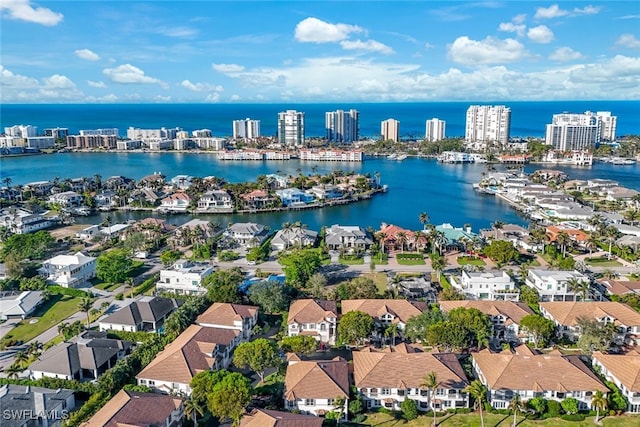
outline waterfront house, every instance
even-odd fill
[[[255,306],[237,304],[223,303],[214,303],[203,313],[198,316],[195,323],[204,327],[211,327],[236,330],[240,332],[240,340],[245,341],[249,340],[253,334],[253,330],[257,323],[258,319],[259,308]]]
[[[76,288],[85,285],[90,280],[96,277],[96,258],[88,256],[81,252],[71,255],[58,255],[43,262],[42,266],[39,271],[48,281],[67,288]]]
[[[251,412],[244,415],[240,421],[240,427],[322,427],[323,423],[323,418],[313,416],[273,410],[268,409],[254,408]]]
[[[325,242],[329,250],[337,250],[352,251],[357,250],[361,251],[368,250],[373,243],[373,240],[369,233],[359,226],[350,226],[332,225],[331,227],[326,229]]]
[[[131,191],[127,200],[131,204],[135,206],[157,206],[165,196],[165,193],[160,190],[144,187],[146,188],[137,188]]]
[[[44,197],[50,195],[51,191],[54,186],[54,183],[49,181],[38,181],[34,182],[30,182],[23,185],[22,190],[23,194],[31,193],[31,196],[40,197]]]
[[[145,176],[137,182],[137,186],[141,188],[160,189],[165,185],[166,181],[166,177],[162,174],[157,172],[150,175]]]
[[[132,343],[116,339],[110,339],[105,332],[91,331],[86,331],[68,341],[58,344],[42,353],[35,362],[30,365],[30,378],[36,380],[44,377],[59,378],[69,380],[96,379],[110,368],[114,366],[117,361],[128,354],[132,347]]]
[[[257,189],[245,194],[241,195],[245,209],[255,210],[256,209],[263,209],[273,205],[276,199],[267,192],[269,191],[261,190]]]
[[[186,190],[190,188],[192,184],[193,177],[189,175],[176,175],[175,177],[171,178],[170,183],[175,189],[182,190]]]
[[[480,237],[486,240],[494,239],[495,240],[502,240],[511,242],[516,248],[520,248],[532,252],[536,252],[542,249],[542,245],[534,243],[531,238],[529,230],[519,225],[513,224],[505,224],[500,228],[492,227],[492,229],[481,230]]]
[[[271,187],[278,189],[283,189],[288,187],[289,185],[289,179],[287,176],[278,174],[267,174],[266,177],[268,182]]]
[[[612,382],[618,387],[628,403],[626,412],[634,414],[640,413],[640,353],[633,350],[623,355],[605,354],[598,352],[594,352],[592,356],[592,364],[596,369],[600,369],[601,374],[608,380]]]
[[[113,176],[108,178],[102,182],[102,186],[104,189],[116,191],[121,190],[132,190],[135,186],[136,182],[132,179],[127,177],[121,176]]]
[[[181,300],[156,296],[148,296],[144,295],[136,298],[133,302],[102,318],[99,322],[99,331],[106,331],[110,330],[135,332],[139,331],[156,332],[160,332],[163,328],[164,323],[168,316],[172,313],[182,304]]]
[[[305,228],[297,226],[293,226],[277,231],[274,237],[271,241],[271,245],[272,249],[280,251],[293,247],[301,248],[314,246],[318,237],[318,232]]]
[[[197,325],[191,325],[155,357],[136,377],[138,384],[147,386],[160,393],[181,393],[187,396],[191,394],[190,382],[197,373],[209,370],[225,369],[230,365],[232,352],[241,341],[239,330],[204,327]]]
[[[379,331],[374,334],[381,335],[380,331],[392,324],[398,325],[398,335],[400,335],[405,328],[407,321],[411,318],[419,315],[428,309],[427,303],[420,301],[412,301],[400,299],[357,299],[355,300],[342,300],[341,305],[342,315],[352,311],[358,311],[366,313],[372,317]]]
[[[280,198],[284,206],[295,206],[304,205],[312,202],[315,200],[313,195],[307,193],[297,188],[285,188],[283,189],[279,189],[275,191],[276,195]]]
[[[480,272],[471,272],[466,270],[462,270],[461,275],[457,276],[453,275],[448,277],[452,286],[465,294],[468,299],[479,300],[500,300],[519,301],[519,292],[512,279],[505,271],[499,270],[495,270]]]
[[[583,274],[577,271],[548,270],[538,269],[530,269],[524,283],[537,291],[542,302],[553,301],[573,301],[581,296],[577,296],[575,291],[570,289],[568,283],[572,278],[580,282],[590,282],[589,278]]]
[[[323,416],[330,412],[340,411],[342,420],[346,420],[349,396],[349,368],[346,360],[337,357],[331,360],[303,361],[296,359],[291,359],[286,369],[284,391],[285,409],[299,411],[304,414]],[[336,398],[344,399],[341,409],[336,407]]]
[[[386,251],[413,251],[419,248],[424,248],[427,242],[426,236],[423,236],[419,239],[417,239],[415,233],[410,230],[404,229],[396,225],[390,224],[382,223],[379,231],[378,232],[382,237],[382,242]]]
[[[204,193],[198,201],[198,211],[208,211],[231,212],[234,207],[233,199],[226,190],[212,190]]]
[[[467,309],[475,308],[490,317],[492,324],[492,335],[496,338],[504,342],[519,342],[528,340],[528,334],[521,329],[520,323],[523,318],[528,315],[535,314],[525,303],[512,301],[477,301],[462,300],[458,301],[439,301],[440,308],[444,313],[460,307]]]
[[[560,233],[564,233],[578,246],[584,247],[584,245],[589,239],[589,235],[585,231],[565,225],[560,225],[546,226],[546,235],[549,242],[552,243],[556,242]]]
[[[122,389],[103,406],[86,422],[80,425],[84,427],[149,427],[153,426],[178,427],[182,425],[184,416],[184,410],[183,399],[179,397],[160,394],[129,391]]]
[[[236,223],[230,224],[223,234],[232,239],[239,245],[245,246],[249,248],[261,245],[269,236],[270,232],[267,226],[260,224],[248,222],[249,223]]]
[[[472,354],[472,365],[478,379],[487,387],[489,404],[496,409],[507,409],[515,394],[519,395],[522,401],[537,397],[560,402],[569,397],[577,399],[580,411],[590,409],[593,394],[597,391],[602,391],[605,395],[610,391],[581,360],[579,356],[562,354],[557,350],[544,354],[539,354],[525,345],[520,345],[514,350],[504,350],[499,353],[493,353],[486,349]]]
[[[579,319],[583,318],[594,320],[603,324],[611,324],[615,326],[616,333],[613,341],[618,345],[637,345],[640,341],[640,314],[624,303],[604,301],[592,301],[588,302],[540,302],[540,310],[541,314],[556,323],[559,335],[563,335],[575,341],[580,337]]]
[[[76,233],[76,237],[82,240],[89,240],[97,236],[101,236],[100,229],[100,225],[95,224],[84,228]]]
[[[105,209],[112,208],[118,206],[120,198],[114,191],[110,190],[104,190],[94,195],[94,200],[97,208],[100,209],[100,208]]]
[[[336,186],[329,184],[324,184],[320,185],[316,185],[305,191],[317,200],[326,201],[342,198],[344,194],[342,190]]]
[[[312,336],[319,341],[330,345],[334,345],[336,340],[338,312],[335,301],[329,301],[309,299],[300,299],[292,302],[290,306],[287,321],[287,336],[305,335]]]
[[[182,259],[175,262],[171,268],[160,270],[160,278],[156,286],[157,292],[171,292],[182,295],[187,295],[204,294],[208,290],[203,286],[202,281],[207,277],[212,274],[214,269],[209,263],[203,262],[195,262],[190,260]]]
[[[2,411],[2,427],[52,427],[61,425],[61,422],[76,406],[74,390],[60,388],[56,389],[51,389],[29,385],[4,384],[0,388],[0,407]]]
[[[0,210],[0,226],[5,227],[13,234],[23,234],[35,232],[51,227],[54,223],[43,214],[29,211],[25,209],[12,207]]]
[[[478,235],[472,231],[470,227],[455,227],[448,223],[444,223],[435,227],[435,230],[442,233],[446,239],[446,249],[448,250],[452,249],[457,250],[464,250],[468,241],[474,241],[478,239]]]
[[[390,410],[401,410],[401,405],[404,400],[410,399],[415,401],[419,410],[426,411],[430,409],[441,410],[467,408],[469,403],[468,394],[462,390],[469,384],[465,372],[454,353],[403,352],[353,351],[353,367],[354,385],[363,399],[368,410],[383,407]],[[430,391],[421,385],[432,371],[436,374],[437,386],[432,396]]]
[[[49,196],[48,201],[59,205],[63,208],[69,208],[78,207],[82,205],[84,201],[84,197],[74,191],[67,191],[63,192],[57,193]]]
[[[30,316],[40,305],[43,301],[42,295],[42,291],[0,291],[0,320],[15,319],[24,319]]]
[[[191,197],[187,193],[183,192],[176,192],[166,197],[161,200],[160,209],[172,211],[185,211],[189,206],[191,202]]]

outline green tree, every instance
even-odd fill
[[[418,410],[416,402],[412,399],[407,398],[400,404],[401,408],[404,418],[408,421],[418,418]]]
[[[554,322],[539,315],[533,314],[525,315],[520,322],[521,327],[531,334],[534,341],[535,348],[539,348],[541,343],[542,344],[548,343],[552,338],[555,331],[555,326]]]
[[[253,390],[250,381],[241,374],[233,372],[226,375],[214,386],[212,391],[208,396],[208,407],[210,412],[221,420],[231,419],[234,423],[234,426],[238,426],[241,418],[250,402],[253,394]]]
[[[442,289],[440,293],[438,298],[442,301],[455,301],[466,300],[465,294],[452,287]]]
[[[244,276],[241,269],[237,267],[225,270],[221,270],[214,272],[203,280],[203,284],[207,289],[207,296],[212,302],[233,303],[238,303],[242,302],[242,297],[239,291],[239,286],[244,279]]]
[[[426,341],[427,333],[430,326],[445,320],[444,314],[442,312],[436,305],[430,309],[421,313],[420,315],[414,316],[408,319],[405,327],[404,336],[406,339],[412,342],[422,341]]]
[[[488,345],[488,341],[491,334],[492,327],[492,323],[489,316],[474,308],[470,308],[458,307],[448,312],[448,319],[451,323],[460,325],[469,331],[469,340],[477,343],[479,347],[486,346]]]
[[[423,226],[423,230],[426,230],[426,226],[428,222],[429,224],[430,219],[429,215],[425,212],[421,212],[419,215],[419,221]]]
[[[569,415],[578,413],[579,409],[579,403],[577,399],[572,397],[568,397],[561,401],[561,406],[565,413],[569,414]]]
[[[527,401],[527,406],[531,408],[533,410],[538,414],[542,414],[546,411],[547,403],[546,399],[542,397],[536,397],[532,398]]]
[[[578,347],[588,354],[590,354],[594,351],[604,351],[608,349],[611,343],[616,328],[613,323],[604,324],[598,321],[594,318],[590,318],[585,316],[581,316],[576,319],[576,324],[580,331],[580,336],[577,343]]]
[[[567,289],[569,292],[573,292],[579,295],[582,301],[586,301],[588,297],[590,290],[590,283],[586,280],[578,280],[577,278],[573,277],[567,281]]]
[[[428,390],[429,394],[429,404],[433,412],[434,419],[432,425],[435,426],[436,424],[436,409],[434,403],[435,393],[439,384],[437,377],[436,371],[432,371],[424,377],[419,385],[419,388],[424,388]]]
[[[430,254],[431,268],[436,271],[438,283],[441,281],[441,277],[442,271],[446,268],[447,264],[446,258],[438,252],[434,252]]]
[[[317,272],[322,264],[322,261],[319,254],[314,251],[300,250],[296,250],[283,255],[279,258],[279,262],[282,264],[287,283],[300,287],[304,286],[312,275]]]
[[[530,287],[526,285],[520,287],[520,300],[528,305],[534,312],[539,312],[539,295],[536,289]]]
[[[340,283],[334,290],[335,298],[336,300],[340,301],[348,299],[375,299],[377,296],[377,286],[373,280],[367,277],[360,276],[349,281]]]
[[[166,250],[160,255],[160,259],[165,266],[169,266],[173,264],[183,256],[182,252],[175,250]]]
[[[257,373],[261,381],[264,382],[264,374],[266,369],[277,367],[281,362],[276,345],[273,341],[263,338],[259,338],[253,341],[241,343],[234,351],[233,360],[234,365],[240,369],[249,368]]]
[[[314,337],[305,335],[297,335],[295,336],[284,337],[280,342],[279,345],[281,349],[285,352],[291,352],[299,354],[310,354],[314,353],[317,349],[318,345],[318,341]]]
[[[464,390],[465,392],[469,393],[470,396],[474,398],[474,407],[479,409],[480,412],[481,426],[484,427],[484,422],[483,413],[482,409],[487,397],[487,389],[483,383],[476,379],[467,386]]]
[[[456,322],[445,321],[431,325],[427,331],[426,342],[430,345],[442,347],[446,351],[460,351],[465,348],[468,348],[471,344],[469,332],[464,326]]]
[[[87,325],[87,329],[91,328],[90,327],[90,324],[89,313],[92,307],[92,301],[89,297],[84,297],[79,301],[78,306],[79,310],[85,312],[86,316]]]
[[[600,390],[596,390],[592,397],[591,403],[591,407],[596,410],[596,417],[594,421],[597,425],[599,423],[600,411],[606,410],[608,406],[608,402],[607,399]]]
[[[326,287],[328,283],[326,277],[322,273],[318,272],[312,275],[307,282],[305,287],[305,291],[309,296],[314,297],[320,299],[326,299],[326,293],[327,295]]]
[[[4,242],[0,252],[0,261],[4,261],[9,256],[13,256],[13,258],[19,262],[25,260],[36,260],[43,259],[55,243],[55,239],[46,231],[39,231],[35,233],[17,234],[9,236]]]
[[[364,312],[356,311],[350,311],[343,315],[338,325],[338,333],[340,341],[345,344],[359,345],[363,340],[370,336],[374,328],[374,321],[372,317]]]
[[[132,261],[124,250],[118,249],[114,249],[110,251],[102,253],[96,260],[96,273],[98,278],[104,282],[113,283],[118,283],[123,282],[130,272],[133,264]]]
[[[287,309],[291,300],[290,292],[287,286],[277,281],[261,281],[252,285],[249,290],[249,298],[251,302],[261,307],[265,313],[278,313]]]
[[[198,426],[197,420],[197,416],[200,415],[200,416],[204,415],[204,408],[200,405],[198,401],[191,396],[184,401],[184,411],[188,419],[194,422],[194,426]]]
[[[513,413],[514,416],[513,421],[512,427],[516,427],[517,425],[517,417],[518,409],[519,411],[522,407],[522,403],[521,399],[520,394],[516,392],[513,397],[509,403],[509,408]]]
[[[514,247],[512,242],[508,241],[500,240],[493,240],[489,245],[484,248],[484,254],[493,260],[500,266],[507,264],[517,259],[520,254],[518,250]]]
[[[123,244],[125,250],[130,254],[134,254],[138,251],[144,248],[146,243],[146,239],[145,235],[141,232],[134,232],[129,234]]]
[[[191,391],[192,389],[191,398],[201,407],[207,406],[207,401],[208,397],[213,391],[215,385],[223,379],[230,372],[225,370],[213,371],[205,370],[194,375],[190,383]]]

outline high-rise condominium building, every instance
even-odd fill
[[[9,127],[5,127],[5,132],[6,136],[11,137],[23,138],[36,137],[38,132],[37,126],[27,125],[16,125]]]
[[[394,119],[390,118],[381,122],[381,136],[382,140],[391,140],[395,142],[399,142],[399,126],[400,122]]]
[[[326,112],[325,117],[326,138],[328,142],[351,143],[359,139],[359,111],[352,109],[347,112],[340,110],[330,112]]]
[[[592,112],[588,111],[582,114],[568,113],[557,114],[553,115],[551,124],[547,124],[545,142],[548,145],[552,145],[555,150],[587,150],[592,149],[599,143],[604,140],[611,141],[615,140],[615,136],[617,117],[612,116],[610,112]]]
[[[118,137],[119,136],[119,132],[118,128],[101,128],[103,129],[99,129],[81,130],[79,131],[79,135],[84,136],[114,136]]]
[[[445,138],[445,132],[446,122],[437,118],[432,118],[434,119],[427,120],[426,123],[425,140],[430,142],[437,141],[441,140]]]
[[[466,122],[465,143],[484,143],[497,142],[503,144],[508,143],[510,134],[511,113],[511,109],[505,106],[472,105],[468,108],[466,116]]]
[[[233,120],[233,139],[239,139],[253,140],[260,137],[260,120],[252,120],[248,118],[242,120]]]
[[[288,111],[278,113],[278,128],[277,130],[278,142],[287,146],[302,146],[305,141],[305,126],[304,113],[293,110],[286,110]]]

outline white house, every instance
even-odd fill
[[[332,225],[330,228],[326,229],[325,241],[328,248],[332,250],[337,250],[341,249],[348,250],[352,250],[356,249],[361,250],[366,250],[373,244],[373,240],[367,231],[358,226],[350,226]]]
[[[614,383],[625,397],[628,402],[627,413],[640,414],[640,353],[633,350],[623,355],[605,354],[596,351],[592,355],[592,365],[599,368],[603,376]]]
[[[138,297],[129,304],[110,314],[105,316],[99,320],[99,330],[102,331],[114,330],[119,331],[131,331],[129,332],[142,331],[157,332],[161,331],[167,317],[181,305],[182,301],[170,298],[143,295]]]
[[[505,300],[518,301],[519,297],[519,293],[514,283],[511,278],[506,272],[501,270],[480,272],[471,272],[463,270],[460,276],[450,276],[451,285],[465,294],[468,299],[481,300]]]
[[[309,229],[295,226],[293,227],[277,231],[274,237],[271,241],[271,246],[273,249],[281,251],[290,247],[301,247],[299,248],[313,246],[317,240],[318,234],[317,232]]]
[[[191,198],[187,193],[183,192],[176,192],[166,197],[161,200],[160,209],[168,210],[173,211],[185,211],[189,206],[191,202]]]
[[[188,260],[182,259],[175,262],[171,268],[160,270],[160,279],[156,286],[157,292],[171,292],[188,295],[197,294],[204,294],[207,290],[202,285],[202,281],[214,271],[213,267],[208,263],[199,263]]]
[[[240,245],[244,245],[248,247],[260,246],[268,237],[270,233],[268,228],[264,225],[250,222],[248,223],[233,223],[224,231],[224,235],[231,238]]]
[[[33,213],[24,209],[16,208],[7,208],[0,211],[0,226],[6,227],[11,233],[18,234],[24,234],[34,232],[51,227],[53,222],[43,214]]]
[[[290,306],[287,320],[288,336],[307,335],[312,336],[322,343],[326,343],[331,345],[335,344],[337,329],[338,310],[335,301],[330,301],[307,299],[293,301]]]
[[[213,191],[208,191],[201,196],[198,202],[198,210],[203,211],[208,211],[231,210],[235,207],[231,196],[226,191],[222,190],[211,190]]]
[[[58,204],[64,208],[77,207],[82,205],[84,200],[83,196],[73,191],[67,191],[63,192],[54,194],[49,197],[49,202]]]
[[[0,320],[12,318],[17,318],[24,319],[32,314],[35,310],[42,302],[42,291],[0,291]]]
[[[578,271],[546,270],[537,269],[530,269],[525,281],[526,285],[537,291],[542,302],[553,301],[574,301],[576,298],[576,292],[569,289],[568,283],[572,278],[580,282],[589,282],[589,278]]]
[[[96,258],[85,255],[81,251],[73,255],[59,255],[43,262],[42,266],[39,272],[48,280],[63,287],[72,288],[80,287],[96,276]]]

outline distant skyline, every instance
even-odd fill
[[[58,1],[4,0],[0,1],[0,102],[5,103],[256,103],[394,102],[413,101],[640,100],[640,8],[635,1],[602,1],[598,2],[490,1],[483,2],[387,1]]]

